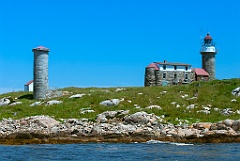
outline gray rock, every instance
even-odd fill
[[[40,101],[36,102],[33,103],[29,105],[32,107],[35,106],[38,106],[42,104],[42,102]]]
[[[6,106],[10,104],[11,102],[10,97],[5,97],[1,99],[0,100],[0,108],[2,106]]]
[[[160,119],[160,118],[153,114],[146,114],[148,113],[141,111],[143,112],[137,112],[134,114],[127,116],[124,117],[124,121],[127,123],[132,123],[147,124],[149,122],[157,122],[155,121]]]
[[[84,94],[76,94],[69,97],[70,98],[80,98],[85,95],[87,94],[82,93]]]
[[[232,95],[236,96],[240,96],[240,87],[235,88],[233,91],[232,89],[232,93],[231,91]]]
[[[55,100],[52,100],[48,101],[45,105],[45,106],[54,105],[60,104],[64,102],[62,101]]]
[[[235,120],[227,119],[222,122],[228,127],[232,127],[232,125],[234,121]]]
[[[107,100],[100,102],[100,105],[107,106],[117,106],[120,102],[120,100],[118,99],[110,99],[112,100]]]

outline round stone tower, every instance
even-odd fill
[[[34,90],[33,88],[34,99],[45,99],[48,89],[48,52],[51,51],[47,48],[42,46],[40,46],[33,49],[32,50],[34,53]]]
[[[209,76],[210,81],[215,79],[215,56],[217,53],[217,51],[215,47],[215,43],[214,43],[212,38],[209,33],[208,33],[206,37],[204,39],[202,47],[201,52],[200,52],[202,56],[202,68],[206,71],[208,72]]]

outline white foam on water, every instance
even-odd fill
[[[185,143],[179,143],[171,142],[167,142],[155,140],[150,139],[152,140],[150,140],[145,143],[150,144],[168,144],[180,146],[190,146],[195,144]]]

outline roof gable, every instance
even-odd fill
[[[27,86],[33,83],[35,81],[31,80],[24,85]]]

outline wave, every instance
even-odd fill
[[[178,143],[174,142],[162,141],[154,140],[152,139],[148,141],[145,143],[150,144],[168,144],[180,146],[191,146],[195,144],[185,143]]]

